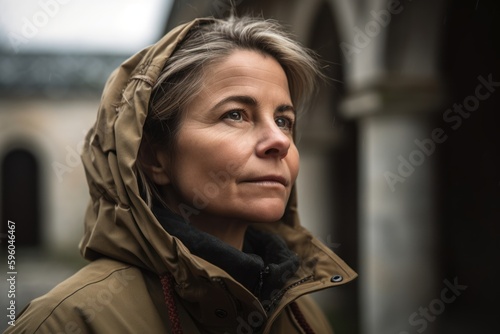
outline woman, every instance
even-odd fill
[[[308,52],[284,34],[275,23],[248,18],[232,18],[227,20],[199,19],[175,28],[156,44],[133,56],[111,75],[105,88],[96,124],[88,135],[82,156],[92,198],[85,218],[85,234],[80,246],[83,256],[91,262],[72,277],[29,305],[7,332],[37,333],[330,333],[326,319],[306,294],[353,280],[356,275],[346,264],[299,225],[294,187],[299,165],[298,152],[293,139],[297,112],[303,108],[319,74],[317,65]]]

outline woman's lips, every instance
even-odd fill
[[[267,176],[263,176],[248,178],[241,182],[246,183],[254,183],[266,185],[266,184],[273,185],[280,184],[286,187],[289,183],[287,179],[281,176],[273,175],[265,175]]]

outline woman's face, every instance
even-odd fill
[[[207,67],[204,72],[204,84],[200,94],[188,105],[179,130],[174,159],[161,150],[157,156],[159,163],[165,167],[164,188],[165,199],[170,208],[191,220],[201,222],[205,219],[234,219],[252,222],[274,222],[282,217],[299,169],[299,153],[292,139],[295,117],[286,76],[280,64],[273,57],[247,50],[237,50],[220,63]]]

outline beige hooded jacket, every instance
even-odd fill
[[[47,294],[31,302],[18,317],[15,326],[8,329],[7,333],[172,333],[180,329],[185,333],[330,333],[331,329],[322,313],[306,294],[352,281],[357,275],[341,259],[300,226],[296,209],[296,197],[293,191],[284,218],[275,224],[261,225],[255,227],[281,236],[300,260],[299,269],[292,275],[288,275],[282,289],[271,300],[261,301],[224,270],[194,254],[178,239],[166,231],[141,197],[134,166],[138,153],[152,87],[166,60],[191,27],[210,19],[199,19],[175,28],[154,45],[133,56],[112,73],[105,87],[96,123],[87,136],[82,157],[89,185],[91,198],[85,218],[85,233],[80,245],[83,256],[91,262],[73,276],[60,284]],[[266,305],[273,304],[266,312]]]

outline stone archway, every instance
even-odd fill
[[[39,164],[35,156],[27,149],[18,148],[13,149],[6,153],[1,163],[1,198],[2,236],[6,229],[7,220],[15,221],[16,225],[16,246],[36,246],[40,245],[41,239],[40,213],[41,209],[40,196],[40,171]]]

